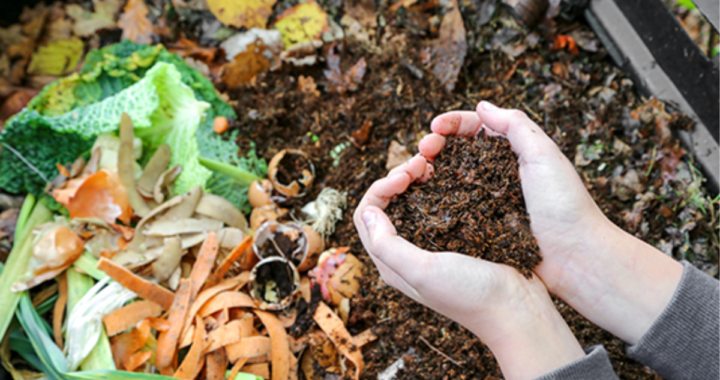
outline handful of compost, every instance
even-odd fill
[[[452,251],[494,262],[511,265],[528,278],[533,270],[541,261],[538,245],[530,230],[530,220],[525,207],[518,170],[517,158],[508,141],[502,137],[486,136],[483,130],[476,138],[448,137],[446,145],[434,162],[434,175],[425,183],[414,183],[402,194],[395,197],[386,211],[397,229],[399,235],[421,248],[432,251]]]

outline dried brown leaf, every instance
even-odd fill
[[[229,88],[237,88],[249,83],[260,72],[269,69],[271,65],[269,61],[263,54],[266,49],[261,40],[257,40],[256,42],[247,46],[247,50],[237,55],[234,61],[229,63],[224,66],[221,79]]]
[[[433,72],[436,77],[445,87],[449,91],[454,90],[458,75],[463,64],[467,51],[466,32],[461,14],[458,7],[457,2],[453,0],[450,5],[450,9],[443,17],[439,33],[439,38],[433,42],[432,53]]]
[[[128,0],[128,1],[124,9],[124,13],[121,15],[117,25],[123,30],[122,37],[124,39],[128,39],[136,43],[141,43],[152,44],[153,26],[147,16],[149,11],[143,0]]]

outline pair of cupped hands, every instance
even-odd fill
[[[377,267],[384,282],[398,289],[411,298],[458,322],[478,336],[493,351],[506,379],[533,379],[581,359],[586,354],[556,309],[548,292],[558,296],[590,320],[632,345],[637,343],[669,302],[682,274],[682,265],[612,224],[593,201],[571,163],[549,137],[521,111],[501,109],[483,100],[474,111],[456,111],[443,114],[433,120],[431,127],[433,133],[424,137],[419,144],[419,154],[374,183],[366,192],[354,214],[354,222],[364,246]],[[430,252],[419,248],[397,235],[396,229],[384,212],[392,197],[405,191],[412,182],[427,180],[433,171],[432,161],[442,150],[448,135],[474,137],[483,127],[488,135],[499,135],[507,139],[518,157],[520,178],[527,210],[531,220],[531,230],[539,245],[543,259],[529,280],[511,267],[452,252]]]

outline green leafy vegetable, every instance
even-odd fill
[[[182,193],[196,184],[208,182],[207,190],[228,199],[239,208],[248,211],[246,191],[247,185],[233,177],[220,174],[212,174],[196,162],[199,157],[235,166],[260,177],[266,175],[266,163],[252,152],[241,158],[235,142],[237,131],[225,139],[212,131],[214,117],[221,116],[231,119],[237,117],[231,107],[220,98],[212,83],[199,72],[189,66],[178,56],[169,52],[161,45],[136,44],[126,40],[88,53],[81,71],[48,84],[28,105],[27,109],[10,119],[0,137],[0,187],[8,192],[41,194],[47,182],[57,175],[56,163],[68,164],[90,151],[95,137],[99,134],[116,130],[120,112],[127,111],[133,120],[137,135],[143,138],[149,145],[144,156],[149,157],[153,147],[166,138],[173,151],[173,162],[183,165],[183,171],[175,187],[175,193]],[[157,103],[177,107],[171,115],[155,112]],[[192,103],[187,88],[191,90],[198,102]],[[200,106],[202,101],[210,105],[204,109]],[[176,84],[178,78],[186,87]],[[50,207],[60,212],[62,207]]]
[[[223,197],[227,199],[242,211],[248,213],[252,210],[247,198],[247,193],[249,185],[255,180],[259,180],[265,177],[267,173],[267,165],[265,161],[257,156],[254,144],[251,143],[251,148],[247,154],[243,157],[239,157],[236,148],[234,153],[227,152],[221,155],[219,161],[200,157],[200,163],[214,172],[206,186],[206,190],[212,193]],[[234,140],[234,135],[231,135],[231,139]]]
[[[52,214],[42,203],[38,203],[26,220],[19,224],[24,226],[19,238],[15,243],[6,262],[5,267],[0,276],[0,310],[5,311],[0,314],[0,342],[4,337],[5,333],[10,323],[14,311],[20,299],[20,293],[11,292],[11,285],[25,272],[32,253],[32,246],[33,240],[31,232],[36,226],[49,221],[52,219]],[[31,202],[31,199],[26,199],[26,202]]]

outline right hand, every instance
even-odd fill
[[[419,149],[421,154],[431,160],[440,153],[445,144],[445,135],[475,136],[484,127],[489,135],[499,135],[508,139],[519,160],[519,171],[525,203],[531,220],[531,229],[541,250],[543,261],[535,270],[547,287],[592,321],[631,343],[636,342],[664,308],[672,295],[682,272],[681,265],[658,251],[621,230],[609,221],[593,201],[571,163],[541,128],[520,111],[501,109],[487,102],[481,102],[475,111],[455,111],[438,116],[432,123],[433,134],[427,136],[420,142]],[[641,288],[650,292],[645,294],[638,294]]]

